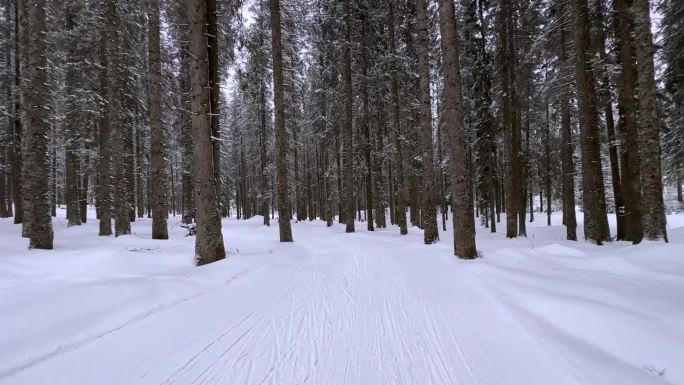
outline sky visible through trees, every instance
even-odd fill
[[[15,218],[32,248],[52,248],[51,216],[64,206],[70,227],[82,225],[89,206],[97,208],[101,236],[130,234],[130,223],[143,216],[153,217],[153,238],[167,239],[168,217],[178,215],[195,238],[198,265],[223,258],[226,251],[220,236],[221,216],[248,219],[259,214],[265,226],[279,225],[281,241],[296,241],[290,222],[312,220],[345,224],[347,232],[359,231],[358,221],[369,231],[397,226],[401,235],[421,228],[427,245],[437,242],[449,219],[453,222],[455,256],[476,258],[475,232],[505,228],[507,238],[526,237],[526,223],[560,211],[568,240],[586,240],[599,245],[619,239],[639,243],[643,239],[668,242],[665,215],[681,209],[684,150],[681,50],[684,46],[681,3],[671,0],[542,0],[459,0],[455,1],[305,0],[108,0],[95,4],[79,0],[1,1],[2,28],[0,159],[0,215]],[[583,212],[582,231],[577,235],[575,210]],[[617,228],[608,229],[608,216],[616,216]]]

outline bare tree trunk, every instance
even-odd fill
[[[374,165],[376,177],[375,178],[374,188],[377,199],[376,200],[376,214],[375,212],[376,227],[381,228],[386,228],[386,209],[387,195],[384,188],[383,162],[384,154],[384,135],[387,135],[386,112],[384,99],[380,98],[378,101],[378,128],[375,133],[376,134],[375,141],[375,155]]]
[[[424,244],[431,244],[439,241],[439,234],[437,224],[435,202],[435,185],[433,156],[432,120],[430,94],[429,62],[427,20],[427,7],[426,0],[416,0],[417,20],[418,42],[417,42],[420,90],[420,123],[422,135],[422,152],[423,200],[422,204],[423,208]]]
[[[612,103],[611,88],[608,65],[609,61],[606,51],[605,42],[606,41],[604,23],[605,6],[602,1],[595,4],[596,42],[597,54],[602,60],[602,73],[600,85],[599,96],[600,100],[603,105],[608,142],[610,166],[616,218],[616,240],[625,240],[625,222],[623,192],[623,179],[619,163],[619,144],[615,134],[615,127]]]
[[[367,231],[374,231],[373,216],[373,190],[372,173],[373,165],[371,159],[371,154],[372,146],[370,132],[370,119],[368,81],[368,72],[367,37],[367,9],[363,8],[361,16],[361,20],[362,66],[362,82],[361,89],[363,108],[364,151],[364,157],[366,166],[365,185],[365,207],[367,215]]]
[[[293,238],[291,230],[287,172],[287,151],[288,147],[287,132],[285,126],[283,66],[283,57],[281,41],[281,25],[280,4],[280,0],[270,0],[272,37],[273,70],[274,92],[275,122],[276,156],[277,193],[279,216],[279,233],[281,242],[292,242]]]
[[[181,115],[180,123],[181,129],[182,162],[181,173],[181,194],[182,222],[186,224],[192,223],[196,215],[194,195],[193,152],[194,145],[192,131],[191,114],[186,113]],[[189,47],[187,34],[181,39],[180,50],[180,83],[182,95],[189,95],[191,87],[191,69]],[[188,99],[183,96],[181,102],[186,111],[190,110],[190,104]],[[187,22],[187,15],[182,15],[182,22]],[[188,2],[184,1],[186,12],[188,11]]]
[[[31,216],[32,211],[28,178],[30,174],[27,170],[30,154],[28,153],[31,146],[28,130],[29,118],[28,113],[29,107],[29,80],[31,76],[29,64],[29,54],[31,38],[30,34],[29,9],[29,4],[25,1],[18,1],[17,4],[18,11],[17,54],[19,58],[18,75],[19,73],[19,108],[17,109],[20,120],[15,133],[18,136],[20,144],[16,160],[20,176],[17,180],[16,189],[20,191],[19,198],[15,202],[17,205],[17,212],[22,214],[15,216],[15,223],[22,223],[22,237],[28,238],[30,234]],[[22,219],[18,222],[18,216]]]
[[[168,228],[167,224],[168,212],[168,195],[167,154],[162,116],[163,92],[160,35],[160,19],[159,0],[147,0],[149,73],[149,111],[151,142],[150,174],[151,180],[150,202],[149,202],[152,212],[152,239],[168,239]]]
[[[66,207],[66,215],[68,222],[68,226],[81,225],[79,198],[79,187],[80,159],[79,155],[81,114],[76,93],[79,86],[76,76],[78,70],[76,66],[80,61],[78,54],[75,34],[78,24],[78,16],[80,9],[73,3],[66,6],[66,31],[69,44],[67,55],[66,79],[65,77],[67,99],[66,103],[65,124],[66,128],[65,143],[66,150],[65,159],[66,189],[65,193]]]
[[[550,129],[549,106],[549,102],[547,98],[545,101],[546,116],[545,139],[544,149],[545,153],[545,163],[546,161],[544,179],[547,207],[546,206],[547,222],[547,226],[551,226],[551,193],[551,168],[550,145]],[[530,203],[531,217],[532,215],[532,209],[533,203],[530,195]],[[542,208],[540,201],[540,212]]]
[[[99,125],[98,145],[99,147],[97,199],[99,210],[99,236],[107,236],[112,234],[111,218],[111,138],[110,117],[114,111],[112,103],[109,98],[110,94],[109,88],[117,86],[110,81],[109,73],[113,70],[109,68],[110,62],[109,57],[115,48],[111,33],[113,26],[105,24],[100,49],[100,59],[102,68],[100,76],[100,93],[102,98],[106,100],[106,105],[104,111],[100,114]],[[112,20],[114,16],[112,14],[115,10],[112,0],[107,2],[107,20]]]
[[[344,78],[345,100],[345,119],[343,141],[343,164],[344,168],[343,175],[344,188],[343,197],[346,227],[346,232],[349,233],[355,232],[355,218],[354,207],[355,203],[354,184],[353,145],[353,106],[352,83],[351,58],[351,0],[346,0],[346,35],[343,80]]]
[[[640,147],[636,117],[637,113],[637,105],[635,92],[636,80],[636,67],[634,59],[634,47],[632,39],[632,22],[629,8],[632,0],[615,0],[615,19],[616,39],[618,50],[618,55],[621,66],[621,77],[619,91],[619,128],[624,138],[625,146],[623,157],[623,172],[622,187],[624,191],[624,209],[621,213],[625,223],[625,230],[624,239],[636,244],[642,241],[643,235],[641,205],[641,166]]]
[[[567,52],[567,46],[570,42],[567,37],[568,33],[567,7],[562,5],[562,0],[559,11],[560,31],[560,40],[559,59],[562,67],[561,72],[561,81],[562,89],[560,97],[561,131],[561,162],[562,184],[563,218],[563,222],[566,227],[566,240],[577,240],[576,231],[575,190],[574,180],[575,168],[573,154],[572,132],[569,100],[570,96],[570,77],[568,71],[566,70],[568,57]]]
[[[191,62],[190,71],[192,75],[191,88],[192,135],[194,144],[193,153],[194,177],[194,197],[196,208],[196,219],[197,225],[195,245],[195,256],[197,265],[203,265],[223,259],[226,255],[221,230],[221,218],[217,192],[215,186],[214,163],[211,124],[211,119],[208,58],[207,19],[206,4],[205,0],[186,0],[190,35],[189,43]]]
[[[28,48],[30,70],[27,110],[28,124],[26,128],[29,138],[26,168],[30,177],[25,182],[30,193],[30,224],[29,228],[30,248],[45,249],[53,249],[53,232],[50,211],[49,172],[50,168],[48,153],[49,113],[50,109],[47,86],[48,80],[48,66],[46,45],[47,28],[46,23],[45,0],[32,0],[28,5],[28,15],[30,24],[29,31],[31,44]]]
[[[604,186],[600,153],[600,139],[598,127],[598,112],[594,73],[590,62],[591,58],[591,43],[587,0],[577,0],[574,4],[576,64],[575,62],[580,129],[582,139],[580,143],[582,158],[582,183],[585,239],[600,245],[604,242],[611,241],[607,218]]]
[[[12,199],[14,203],[14,223],[18,224],[23,222],[23,217],[24,209],[23,205],[24,201],[22,188],[23,184],[22,179],[22,122],[26,116],[23,115],[22,102],[24,95],[24,91],[22,77],[26,69],[25,53],[22,47],[26,47],[27,39],[27,32],[25,27],[23,5],[24,1],[18,0],[15,3],[15,18],[14,22],[15,32],[15,62],[14,127],[12,138],[12,150],[10,153],[10,157],[12,181]]]
[[[442,38],[442,47],[445,83],[444,87],[445,99],[451,101],[444,106],[444,127],[448,129],[451,146],[452,180],[454,213],[452,217],[454,222],[454,237],[455,255],[460,258],[469,259],[476,258],[475,232],[473,202],[469,186],[470,172],[465,130],[463,125],[462,98],[460,79],[460,70],[458,46],[458,37],[454,9],[454,4],[452,0],[439,0],[440,30]]]
[[[404,235],[408,234],[406,214],[406,194],[403,163],[402,139],[399,92],[399,83],[397,71],[395,40],[394,0],[388,0],[390,9],[388,25],[389,27],[389,43],[390,55],[392,55],[391,64],[392,67],[391,72],[390,90],[392,101],[392,117],[396,151],[396,157],[395,161],[397,174],[396,181],[397,186],[396,191],[396,203],[395,214],[396,222],[400,229],[400,234]]]
[[[81,180],[81,184],[79,190],[79,199],[80,215],[81,223],[86,223],[87,221],[88,189],[89,191],[89,172],[90,168],[89,163],[89,157],[86,153],[83,164],[85,165],[83,170],[83,174]]]
[[[499,19],[500,50],[502,50],[500,66],[501,70],[503,97],[501,109],[504,129],[504,144],[505,166],[504,179],[506,202],[506,215],[507,219],[506,234],[508,238],[515,238],[518,234],[518,210],[520,191],[519,149],[520,139],[519,127],[516,123],[517,118],[516,111],[517,99],[515,89],[515,51],[513,45],[513,16],[511,0],[502,0]]]
[[[143,183],[144,171],[144,162],[145,156],[143,146],[143,142],[142,125],[138,122],[136,122],[135,131],[135,159],[136,157],[135,165],[135,203],[137,210],[137,218],[143,218],[145,213],[144,198],[145,200],[145,187]],[[131,220],[135,222],[135,219]]]
[[[10,8],[10,1],[8,0],[4,4],[4,13],[6,33],[6,39],[3,54],[5,57],[5,67],[6,71],[4,75],[5,92],[7,113],[5,129],[0,134],[3,138],[0,144],[0,217],[5,218],[11,216],[11,206],[12,204],[10,196],[11,192],[11,171],[7,170],[11,167],[11,162],[9,154],[12,150],[13,138],[13,127],[12,94],[13,88],[11,85],[13,81],[11,70],[11,44],[12,32]]]
[[[125,122],[122,102],[123,96],[121,90],[122,83],[121,79],[124,75],[122,66],[120,36],[119,30],[122,25],[116,0],[109,0],[108,12],[111,18],[107,19],[110,26],[108,38],[110,44],[107,54],[108,66],[108,102],[110,108],[108,112],[112,134],[112,152],[117,155],[113,157],[114,169],[114,204],[115,236],[125,235],[131,233],[130,223],[131,219],[131,200],[128,182],[130,169],[131,159],[129,152],[132,147],[132,137],[128,137],[130,132]]]
[[[270,200],[270,193],[268,183],[268,176],[266,172],[266,168],[268,160],[267,149],[266,107],[267,109],[265,91],[266,86],[263,83],[260,88],[260,145],[260,182],[261,204],[261,213],[263,217],[263,225],[270,226],[269,206]]]
[[[209,77],[210,101],[212,143],[212,152],[214,167],[214,178],[216,193],[220,198],[221,184],[221,153],[220,149],[221,145],[220,121],[220,104],[221,94],[220,89],[219,64],[218,16],[216,4],[216,0],[206,0],[207,22],[208,57]],[[221,201],[219,198],[219,206],[221,206]]]
[[[648,240],[663,240],[667,243],[666,221],[664,208],[661,165],[660,126],[658,115],[656,99],[656,89],[653,59],[654,53],[651,30],[649,0],[634,0],[633,10],[635,30],[636,54],[638,70],[639,96],[639,118],[640,124],[639,137],[641,145],[641,153],[643,160],[641,173],[643,193],[643,216],[642,220],[644,234]]]

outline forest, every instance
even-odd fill
[[[684,199],[684,0],[0,0],[0,331],[0,385],[185,384],[606,385],[684,385]]]
[[[226,250],[220,235],[221,217],[249,218],[260,214],[266,226],[277,216],[281,242],[293,241],[290,221],[317,220],[345,223],[347,232],[354,232],[356,218],[370,231],[396,224],[403,235],[413,226],[424,230],[424,243],[435,243],[451,212],[457,257],[476,258],[475,227],[505,227],[508,239],[526,235],[526,223],[561,210],[568,240],[586,239],[598,245],[614,240],[667,240],[665,213],[681,209],[684,166],[683,5],[673,0],[650,4],[647,0],[463,1],[296,0],[284,1],[197,0],[5,1],[2,7],[2,146],[0,150],[0,216],[13,217],[32,248],[53,248],[52,215],[65,206],[69,227],[85,223],[87,206],[96,206],[101,236],[130,234],[130,223],[143,216],[152,217],[153,239],[167,239],[168,216],[179,216],[196,231],[196,255],[199,265],[224,258]],[[583,236],[577,236],[576,206],[584,213]],[[611,234],[607,216],[616,215],[617,227]]]

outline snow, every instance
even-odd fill
[[[230,256],[226,260],[199,268],[193,266],[194,237],[186,237],[176,218],[170,218],[170,240],[151,241],[150,219],[137,219],[131,236],[99,238],[93,212],[87,225],[67,228],[62,210],[55,222],[55,251],[30,250],[11,219],[0,219],[0,385],[172,384],[556,384],[684,384],[684,215],[668,216],[670,244],[645,242],[637,246],[619,242],[599,247],[585,242],[566,242],[558,214],[553,216],[554,227],[546,227],[544,217],[528,225],[528,238],[511,240],[480,227],[477,241],[484,258],[466,262],[453,258],[451,231],[440,232],[441,244],[423,246],[421,231],[412,227],[404,238],[393,228],[367,232],[361,223],[356,234],[345,234],[341,224],[328,229],[321,221],[293,223],[294,244],[277,243],[277,223],[266,229],[259,216],[247,221],[226,219],[223,229]]]

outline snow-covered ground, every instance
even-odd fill
[[[328,228],[321,222],[293,223],[295,244],[278,244],[277,225],[265,228],[258,217],[248,221],[224,220],[224,234],[230,256],[224,261],[198,268],[193,266],[193,239],[171,218],[170,241],[152,241],[148,218],[133,223],[134,236],[97,237],[97,221],[92,218],[85,226],[68,228],[62,216],[55,220],[55,251],[28,250],[17,225],[0,218],[0,384],[24,385],[187,384],[321,384],[325,385],[424,384],[550,385],[577,384],[684,384],[684,215],[668,217],[670,244],[646,242],[638,246],[618,242],[600,247],[583,242],[566,242],[558,214],[553,216],[554,227],[545,227],[545,216],[528,227],[529,238],[512,240],[479,228],[478,245],[484,258],[466,262],[453,258],[451,232],[441,232],[441,244],[423,246],[421,232],[413,227],[405,238],[394,227],[369,233],[360,222],[356,234],[345,234],[341,225]]]

